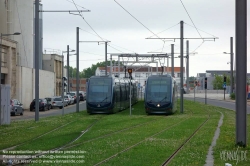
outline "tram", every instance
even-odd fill
[[[170,75],[152,75],[147,78],[145,89],[144,103],[146,114],[173,114],[177,109],[177,87],[175,79]]]
[[[131,80],[131,87],[130,84],[130,80],[127,78],[120,78],[108,76],[92,76],[92,77],[88,79],[87,88],[87,95],[86,100],[87,112],[90,114],[98,113],[102,113],[111,114],[116,112],[121,111],[129,107],[130,101],[129,95],[130,93],[130,86],[131,88],[131,105],[135,104],[138,101],[137,96],[137,88],[136,84],[134,80]]]

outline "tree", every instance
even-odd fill
[[[105,61],[103,62],[99,62],[96,64],[92,64],[92,66],[88,68],[84,69],[82,70],[84,71],[79,71],[79,78],[90,78],[90,77],[95,75],[95,70],[96,72],[97,67],[104,67],[106,66],[106,62]],[[77,69],[70,66],[69,69],[69,77],[72,78],[76,78],[76,73]],[[110,62],[111,61],[107,61],[107,65],[109,66]],[[67,68],[67,66],[64,67]],[[114,61],[113,62],[114,64]],[[121,64],[122,66],[122,63]]]
[[[99,62],[96,64],[92,64],[92,66],[88,68],[83,70],[83,77],[86,78],[90,78],[90,77],[95,75],[95,70],[96,72],[97,67],[105,67],[106,66],[106,62],[104,60],[103,62]],[[110,61],[107,61],[107,66],[111,65],[110,64]]]
[[[213,81],[213,85],[214,89],[221,89],[222,91],[223,87],[224,77],[225,76],[226,76],[226,82],[227,86],[230,86],[230,77],[225,75],[223,77],[222,75],[215,75],[215,79]]]

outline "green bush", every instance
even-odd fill
[[[231,93],[230,96],[231,99],[234,100],[235,100],[235,93]]]

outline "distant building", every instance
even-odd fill
[[[69,91],[76,91],[76,81],[77,83],[76,79],[77,78],[69,78]],[[79,91],[83,91],[86,92],[86,83],[87,79],[85,78],[79,78],[79,83],[80,81],[79,87]]]
[[[62,57],[61,55],[53,54],[44,54],[43,57],[43,69],[47,71],[53,72],[55,74],[54,91],[54,95],[57,96],[61,96],[62,92],[62,77],[65,76],[66,78],[67,74],[67,69],[64,68],[63,76],[62,73],[62,68],[63,66],[62,61]]]
[[[142,66],[128,66],[130,67],[126,67],[126,71],[128,68],[132,68],[133,72],[132,75],[133,79],[135,79],[140,87],[142,87],[147,79],[148,76],[153,75],[161,75],[162,73],[165,74],[170,74],[171,76],[171,67],[164,67],[162,72],[162,68],[160,67]],[[107,68],[107,75],[111,75],[112,72],[112,76],[116,76],[122,78],[124,78],[125,76],[125,67],[120,67],[120,71],[118,66],[113,66],[111,70],[109,65]],[[176,81],[179,86],[180,83],[180,74],[181,68],[179,67],[174,67],[174,73]],[[105,67],[98,67],[96,70],[95,75],[98,76],[104,76],[105,74]],[[184,76],[184,83],[186,82],[185,73],[185,68],[183,68]],[[127,71],[126,72],[126,77],[128,77],[129,75]]]

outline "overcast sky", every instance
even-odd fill
[[[171,53],[171,44],[175,44],[175,53],[180,53],[180,40],[170,41],[163,41],[159,39],[145,39],[149,37],[176,38],[180,38],[180,21],[184,21],[184,38],[198,38],[201,36],[205,38],[218,37],[215,41],[191,40],[189,40],[189,52],[197,52],[190,56],[190,76],[196,76],[197,73],[203,73],[207,70],[230,70],[230,55],[222,52],[230,52],[230,37],[233,37],[235,43],[235,0],[144,0],[74,0],[80,10],[81,6],[91,11],[82,13],[84,20],[81,16],[65,13],[43,13],[43,21],[44,29],[43,33],[44,49],[48,53],[53,49],[66,51],[68,44],[71,49],[76,49],[76,27],[80,27],[80,41],[99,41],[106,40],[110,41],[108,48],[108,53],[130,53],[147,54],[151,52],[158,52]],[[88,42],[89,43],[80,43],[80,71],[92,65],[105,60],[105,48],[104,44]],[[71,0],[42,0],[43,10],[77,10]],[[73,54],[70,58],[70,66],[76,67],[76,59]],[[180,59],[175,58],[175,66],[180,66]],[[184,53],[186,53],[186,39],[184,42]],[[127,57],[120,60],[128,61]],[[160,60],[159,65],[164,62],[164,60]],[[167,66],[167,60],[165,60],[165,66]],[[250,69],[248,66],[248,74]],[[186,9],[183,8],[183,3]],[[117,57],[112,58],[117,59]],[[150,65],[155,66],[155,64]]]

